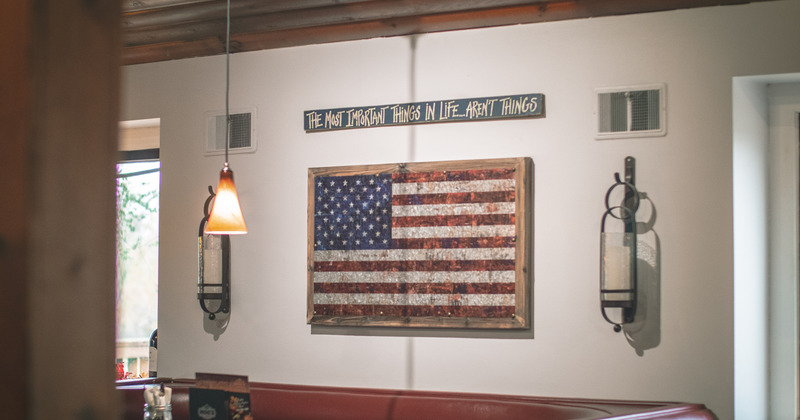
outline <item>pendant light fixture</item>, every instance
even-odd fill
[[[205,234],[218,234],[222,235],[239,234],[246,234],[247,230],[239,202],[232,171],[229,166],[228,159],[231,125],[231,118],[229,108],[230,84],[230,17],[231,13],[230,0],[227,1],[226,50],[226,100],[225,104],[226,124],[225,153],[225,162],[220,174],[220,178],[213,204],[205,229]]]

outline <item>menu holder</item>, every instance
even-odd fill
[[[252,420],[248,376],[201,373],[196,373],[196,380],[195,387],[189,389],[190,420]]]

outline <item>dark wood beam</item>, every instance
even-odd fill
[[[9,378],[0,387],[0,402],[4,417],[23,419],[30,419],[27,401],[30,394],[31,381],[28,375],[27,367],[30,363],[29,351],[31,346],[28,337],[29,324],[28,307],[28,255],[30,223],[30,185],[27,162],[31,146],[28,141],[28,132],[31,125],[32,82],[29,76],[32,67],[26,46],[31,44],[31,31],[30,0],[21,0],[2,4],[0,8],[0,25],[4,36],[0,37],[0,45],[6,56],[0,63],[0,75],[4,100],[0,102],[0,120],[5,132],[0,155],[0,162],[4,175],[0,177],[0,188],[5,198],[0,209],[0,272],[4,278],[0,281],[0,316],[8,321],[3,328],[3,344],[0,348],[0,368],[3,378]]]
[[[114,374],[115,305],[114,292],[115,231],[114,162],[118,129],[120,29],[120,3],[116,0],[17,0],[0,2],[0,46],[5,56],[0,62],[0,122],[5,132],[0,147],[0,189],[3,195],[0,213],[0,311],[3,321],[0,355],[0,405],[3,419],[118,419]]]

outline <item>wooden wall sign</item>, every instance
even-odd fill
[[[530,306],[529,302],[531,261],[533,163],[530,158],[504,159],[311,168],[308,173],[308,275],[307,322],[319,325],[523,329],[530,327]]]
[[[343,108],[304,111],[304,131],[311,132],[402,125],[499,119],[508,118],[531,118],[544,116],[544,94],[524,94],[515,95],[435,101]]]

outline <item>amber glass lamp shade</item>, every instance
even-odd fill
[[[237,192],[234,184],[233,171],[229,168],[227,162],[220,173],[220,178],[210,215],[205,228],[205,234],[218,234],[222,235],[239,234],[246,234],[247,230],[239,202]]]

